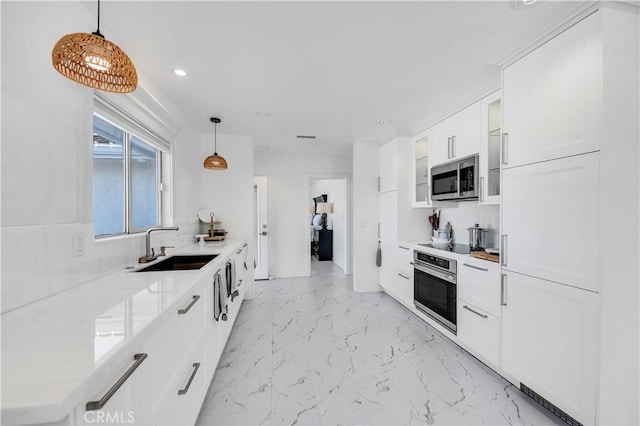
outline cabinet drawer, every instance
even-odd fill
[[[201,334],[196,344],[191,352],[174,371],[178,370],[169,385],[171,395],[164,408],[164,410],[157,424],[166,425],[186,425],[195,423],[208,387],[208,381],[206,376],[205,349],[203,342],[203,334]]]
[[[397,250],[397,268],[399,272],[409,276],[413,278],[413,250],[408,246],[403,244],[399,244]]]
[[[82,425],[101,424],[122,424],[145,425],[152,422],[150,410],[145,402],[147,389],[144,385],[146,380],[151,374],[149,364],[149,353],[142,351],[139,347],[123,355],[117,364],[102,376],[103,380],[98,381],[82,403],[75,410],[75,424]],[[94,407],[87,407],[88,403]]]
[[[198,339],[205,327],[204,317],[205,309],[205,288],[202,284],[195,287],[193,291],[182,297],[175,310],[171,312],[166,321],[166,325],[158,332],[157,338],[150,342],[151,347],[148,366],[153,373],[149,375],[147,382],[148,403],[155,420],[162,411],[170,395],[170,391],[167,386],[173,374],[186,357],[186,352]]]
[[[469,350],[495,366],[500,366],[500,319],[486,311],[460,298],[457,304],[457,337]]]
[[[458,297],[498,317],[501,311],[500,304],[501,287],[500,276],[500,270],[497,264],[492,264],[486,261],[468,260],[458,262]]]

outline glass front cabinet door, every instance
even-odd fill
[[[430,129],[416,136],[413,140],[413,155],[414,159],[413,163],[414,171],[413,175],[414,177],[412,190],[413,194],[413,207],[432,207],[431,194],[431,177],[430,173],[431,165],[429,150],[430,138]]]

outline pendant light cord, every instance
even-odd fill
[[[99,36],[104,38],[104,37],[100,32],[100,0],[98,0],[98,4],[97,23],[97,30],[91,34],[93,34]]]
[[[217,123],[214,123],[214,155],[217,155]]]

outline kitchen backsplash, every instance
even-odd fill
[[[498,247],[499,243],[499,206],[482,206],[475,202],[458,202],[458,207],[454,208],[449,208],[433,209],[436,211],[440,210],[440,228],[444,228],[447,222],[451,223],[453,231],[453,237],[455,243],[469,244],[469,233],[466,228],[473,227],[476,223],[483,227],[488,229],[487,236],[487,247]]]
[[[145,241],[144,234],[128,237],[94,241],[93,234],[93,223],[61,224],[2,227],[1,243],[2,247],[2,293],[1,312],[3,313],[78,286],[138,263],[137,259],[145,253]],[[167,246],[183,247],[194,242],[194,234],[199,233],[199,221],[194,217],[174,219],[174,225],[181,227],[178,232],[153,233],[152,240],[152,247]],[[73,234],[83,233],[84,255],[73,256],[72,243]]]

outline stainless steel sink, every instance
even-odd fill
[[[134,272],[168,271],[181,270],[195,270],[200,269],[212,260],[216,258],[218,255],[213,254],[211,255],[177,255],[170,257],[152,265],[137,270]]]

